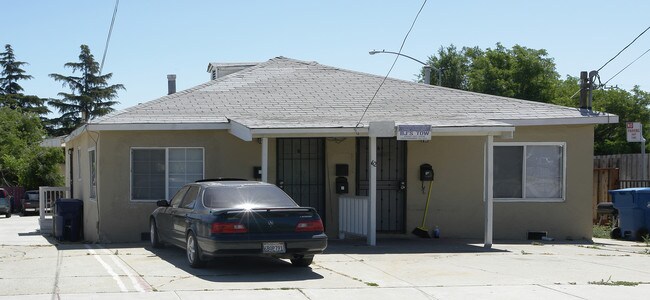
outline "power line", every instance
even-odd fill
[[[115,20],[118,9],[119,4],[119,0],[116,0],[115,6],[110,26],[107,38],[105,45],[105,47],[100,66],[99,74],[101,75],[102,73],[103,68],[110,40]]]
[[[607,83],[618,75],[642,57],[649,52],[650,52],[650,49],[648,49],[642,54],[627,65],[613,76],[606,81],[602,86],[605,86]]]
[[[359,120],[355,126],[355,129],[359,127],[369,108],[373,102],[381,88],[384,84],[390,74],[396,63],[399,57],[407,39],[411,32],[421,12],[425,6],[428,0],[424,0],[422,5],[415,17],[410,27],[403,40],[398,52],[389,70],[385,76],[366,107],[362,115]]]
[[[606,66],[606,65],[617,57],[625,50],[631,45],[640,37],[646,32],[650,29],[650,26],[647,28],[642,32],[633,40],[626,46],[621,50],[613,57],[609,60],[602,66],[596,71],[599,71]]]

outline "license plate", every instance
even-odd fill
[[[271,243],[262,243],[263,253],[285,253],[286,251],[285,244],[282,242],[273,242]]]

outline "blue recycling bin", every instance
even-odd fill
[[[626,188],[628,189],[610,190],[609,193],[611,194],[613,206],[620,212],[618,213],[620,233],[622,238],[630,240],[640,240],[644,235],[648,234],[650,227],[650,188]]]
[[[83,212],[83,201],[78,199],[66,199],[62,198],[55,201],[54,230],[55,237],[60,241],[69,241],[74,242],[80,240],[82,236]]]

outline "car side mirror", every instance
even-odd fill
[[[168,204],[167,200],[160,200],[156,202],[157,206],[160,207],[169,207],[169,202]]]

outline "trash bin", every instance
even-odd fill
[[[618,211],[620,236],[625,239],[632,240],[641,240],[643,236],[647,235],[650,228],[650,207],[647,206],[650,204],[650,188],[626,188],[628,189],[610,190],[609,192],[612,197],[612,202],[614,206]]]
[[[66,199],[62,198],[55,201],[54,230],[55,237],[60,241],[70,241],[74,242],[80,240],[82,235],[83,213],[83,201],[78,199]]]

